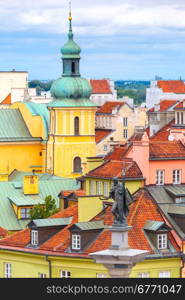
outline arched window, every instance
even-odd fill
[[[79,135],[79,117],[75,117],[74,122],[74,135],[77,136]]]
[[[72,62],[71,66],[71,70],[72,74],[75,74],[75,62]]]
[[[81,164],[81,158],[79,157],[75,157],[73,163],[73,171],[76,173],[80,173],[82,171]]]

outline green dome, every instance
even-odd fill
[[[69,39],[64,45],[61,49],[61,52],[64,58],[70,57],[69,58],[73,57],[78,58],[79,58],[80,52],[81,52],[81,48],[75,43],[73,39]]]
[[[80,77],[62,77],[53,82],[53,83],[51,87],[51,94],[54,98],[63,99],[80,99],[78,98],[85,99],[89,99],[90,96],[92,92],[92,89],[90,84],[88,80]]]

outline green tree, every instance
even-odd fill
[[[60,210],[56,208],[56,203],[55,199],[53,199],[51,195],[50,195],[46,197],[44,201],[46,202],[44,204],[40,204],[34,205],[30,212],[30,216],[31,220],[36,219],[41,219],[46,218],[54,214]]]

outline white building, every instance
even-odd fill
[[[115,89],[115,85],[113,80],[107,79],[92,79],[91,78],[90,83],[92,87],[92,93],[90,97],[90,101],[91,99],[96,105],[100,107],[101,106],[106,102],[109,101],[117,101],[117,90]]]
[[[181,101],[181,100],[185,99],[185,83],[181,80],[160,80],[156,81],[151,81],[151,83],[150,88],[146,88],[146,105],[148,109],[152,108],[155,104],[157,104],[162,100],[168,100],[166,99],[173,100],[177,100]]]

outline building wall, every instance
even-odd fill
[[[37,255],[12,251],[0,250],[0,278],[4,278],[4,263],[10,263],[12,266],[12,278],[38,278],[38,274],[42,273],[46,274],[46,277],[49,277],[49,264],[46,260],[46,257],[42,255]],[[47,256],[51,263],[52,278],[60,278],[60,270],[71,272],[71,278],[96,278],[98,274],[103,274],[107,277],[109,277],[106,269],[103,265],[95,263],[92,259],[84,258],[63,257],[53,256]],[[167,259],[144,260],[143,262],[139,263],[134,266],[132,271],[130,275],[131,278],[138,277],[139,273],[146,272],[150,272],[150,277],[157,278],[159,277],[159,271],[170,271],[172,278],[180,278],[180,258],[169,258]]]
[[[82,107],[82,108],[74,108],[59,109],[55,109],[51,110],[51,123],[50,121],[51,126],[48,144],[47,147],[47,170],[52,173],[59,176],[75,178],[75,177],[79,177],[81,173],[74,173],[73,168],[73,161],[75,157],[80,157],[82,162],[82,173],[85,173],[87,169],[87,157],[95,156],[95,109]],[[80,123],[80,135],[76,136],[74,134],[74,121],[75,117],[79,117]]]
[[[42,166],[43,164],[43,156],[39,153],[42,153],[42,146],[40,142],[29,142],[25,142],[19,143],[14,142],[10,143],[0,143],[0,173],[6,173],[10,174],[14,169],[21,171],[29,172],[33,169],[29,167],[31,166],[36,165]]]
[[[159,161],[150,161],[149,164],[150,171],[149,174],[150,174],[149,179],[149,184],[156,184],[156,171],[159,170],[165,170],[165,174],[164,181],[165,184],[173,184],[172,171],[177,169],[181,170],[182,177],[181,178],[181,182],[184,183],[185,183],[185,160],[161,160]]]
[[[8,94],[12,92],[12,102],[19,101],[23,101],[24,91],[25,88],[27,88],[28,73],[26,72],[17,72],[11,71],[13,72],[0,72],[0,81],[1,91],[0,98],[0,102],[4,100],[7,96]]]
[[[91,188],[92,183],[94,187],[94,191],[93,195],[105,195],[104,184],[105,183],[107,183],[108,187],[108,195],[113,183],[113,181],[109,179],[93,178],[86,178],[85,181],[85,187],[87,195],[92,195]],[[145,184],[144,183],[142,180],[126,180],[126,186],[130,192],[130,193],[134,193],[136,191]],[[97,183],[100,182],[101,182],[101,186],[100,193],[98,192]]]

